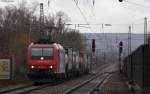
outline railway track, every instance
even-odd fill
[[[0,94],[25,94],[36,91],[36,90],[45,89],[43,88],[54,86],[54,85],[59,87],[59,83],[58,85],[56,84],[52,84],[49,83],[45,84],[36,86],[33,84],[27,85],[25,86],[12,89],[0,92]],[[102,72],[106,71],[104,70],[110,65],[107,64],[105,65],[104,65],[97,69],[97,73],[96,71],[93,75],[92,73],[90,78],[92,78],[88,81],[95,79],[95,76],[97,79],[99,75],[109,74],[107,73],[102,73],[97,76],[98,71],[103,70]],[[69,79],[64,82],[71,80],[72,79]],[[68,92],[67,94],[69,94]]]
[[[105,81],[111,76],[111,74],[115,72],[116,71],[110,69],[113,69],[116,65],[111,66],[113,67],[108,67],[108,65],[106,69],[106,66],[104,66],[102,71],[98,73],[91,78],[87,80],[80,84],[79,84],[72,88],[64,92],[63,94],[94,94],[95,91],[99,89],[98,88],[102,86]]]
[[[93,92],[97,90],[99,86],[101,86],[105,80],[109,78],[111,75],[111,73],[101,73],[97,75],[88,80],[87,80],[80,84],[74,87],[69,90],[68,90],[62,94],[93,94]]]
[[[52,85],[53,84],[46,84],[35,86],[33,83],[32,85],[28,85],[21,87],[13,89],[0,92],[0,94],[25,94],[32,91],[44,88]]]

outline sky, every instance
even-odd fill
[[[148,22],[149,24],[150,15],[150,11],[149,13],[150,7],[150,0],[126,0],[123,2],[122,3],[117,0],[95,0],[94,7],[93,4],[93,0],[77,0],[75,1],[78,1],[77,7],[74,1],[74,0],[49,0],[50,2],[48,7],[48,0],[12,0],[15,2],[1,2],[4,1],[8,1],[6,0],[0,0],[1,1],[0,4],[1,7],[12,4],[17,5],[21,3],[22,1],[26,1],[28,4],[29,8],[30,8],[36,4],[40,3],[44,3],[44,11],[45,15],[54,15],[57,13],[55,12],[61,11],[65,12],[71,19],[71,20],[72,21],[67,23],[76,24],[91,24],[88,26],[80,27],[76,26],[76,29],[79,29],[81,33],[102,33],[106,32],[111,33],[126,33],[129,31],[128,28],[131,24],[132,28],[132,33],[143,33],[144,31],[144,18],[146,17],[148,18]],[[75,25],[73,25],[69,27],[75,29]],[[80,10],[81,8],[82,14],[80,12],[78,8],[79,6]],[[105,26],[105,24],[110,24],[110,26]],[[37,9],[37,14],[39,13],[39,9]],[[149,26],[148,28],[148,32],[150,30]],[[87,21],[85,21],[85,19],[83,18],[86,18]],[[89,27],[91,28],[86,28]]]

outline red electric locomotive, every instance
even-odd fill
[[[36,43],[31,43],[28,48],[27,65],[28,71],[27,76],[28,74],[29,79],[35,82],[50,82],[63,80],[67,77],[73,76],[77,75],[82,74],[88,71],[89,69],[88,65],[89,65],[88,59],[85,53],[77,50],[77,49],[70,47],[65,47],[65,49],[59,44],[55,43],[51,43],[46,40],[40,40]]]
[[[65,51],[63,47],[59,44],[54,43],[50,44],[37,44],[31,43],[28,48],[27,64],[28,70],[28,76],[31,80],[35,82],[43,81],[47,80],[45,81],[52,81],[58,79],[56,80],[60,79],[64,79],[66,74],[65,73],[65,69],[66,65],[65,60]]]

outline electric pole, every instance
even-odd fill
[[[144,23],[144,44],[147,44],[148,42],[147,29],[147,18],[145,16]]]
[[[129,26],[128,39],[128,52],[129,60],[129,64],[131,64],[131,75],[130,73],[131,80],[131,84],[133,81],[133,68],[132,57],[130,56],[131,52],[131,26]]]
[[[40,3],[40,24],[39,29],[40,27],[40,31],[41,35],[40,33],[41,38],[44,37],[44,33],[43,28],[44,30],[43,26],[44,28],[44,16],[43,3]]]
[[[128,56],[131,52],[131,26],[129,26],[128,39]]]

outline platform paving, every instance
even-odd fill
[[[126,82],[127,82],[126,78],[118,72],[114,72],[116,73],[113,73],[109,79],[103,83],[104,84],[100,87],[99,88],[94,94],[144,94],[140,91],[142,90],[137,90],[135,91],[129,90],[128,86]]]

